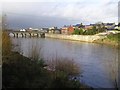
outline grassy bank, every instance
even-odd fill
[[[104,44],[109,45],[116,47],[120,46],[119,45],[120,39],[120,34],[111,34],[106,37],[106,38],[93,41],[96,43]]]
[[[69,60],[70,61],[65,60],[65,62],[62,58],[62,60],[53,60],[51,63],[45,64],[46,63],[42,60],[36,61],[37,60],[32,60],[22,55],[21,55],[17,52],[10,52],[12,53],[8,55],[10,56],[3,56],[3,67],[2,65],[3,71],[3,89],[12,88],[89,88],[89,87],[80,83],[78,79],[77,81],[77,76],[79,73],[78,69],[74,66],[71,65],[74,65],[74,62]],[[57,61],[57,64],[55,64],[56,62]],[[54,67],[55,65],[55,69]],[[77,69],[74,69],[75,68]]]

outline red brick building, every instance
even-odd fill
[[[72,34],[74,31],[74,30],[73,26],[69,26],[68,29],[68,34]]]

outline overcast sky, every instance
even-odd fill
[[[47,27],[56,26],[61,27],[64,25],[71,25],[79,23],[87,24],[99,22],[99,21],[106,22],[118,22],[118,1],[120,0],[28,0],[15,0],[17,1],[11,0],[3,0],[2,7],[3,12],[6,13],[7,17],[7,20],[9,27],[14,28],[26,28],[31,27],[36,28]]]

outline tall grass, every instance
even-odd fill
[[[42,55],[43,57],[42,52],[43,51],[41,51],[43,46],[42,45],[38,45],[40,44],[36,41],[34,42],[33,40],[32,43],[29,44],[28,49],[28,57],[33,60],[39,60],[43,58]]]
[[[75,63],[73,59],[64,58],[60,57],[62,58],[58,57],[55,57],[57,58],[52,58],[50,61],[49,59],[47,63],[48,67],[47,68],[52,71],[59,72],[60,71],[66,73],[66,75],[75,76],[79,75],[81,72],[79,65],[76,63]]]
[[[49,59],[47,63],[48,66],[45,68],[51,72],[50,74],[52,83],[51,81],[50,86],[50,87],[55,88],[81,88],[81,86],[80,82],[79,77],[81,73],[80,67],[79,67],[77,63],[76,63],[71,59],[66,58],[62,58],[56,57],[57,58],[52,58],[51,60]]]
[[[3,31],[2,34],[2,54],[3,56],[8,55],[10,54],[12,47],[12,43],[10,37],[6,31]]]
[[[2,63],[2,29],[0,29],[0,66]]]

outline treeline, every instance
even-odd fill
[[[89,30],[86,30],[82,28],[75,28],[74,32],[73,33],[73,34],[80,35],[93,35],[98,33],[103,32],[106,30],[104,24],[103,26],[99,25],[95,26],[92,26],[94,27],[87,29]]]

